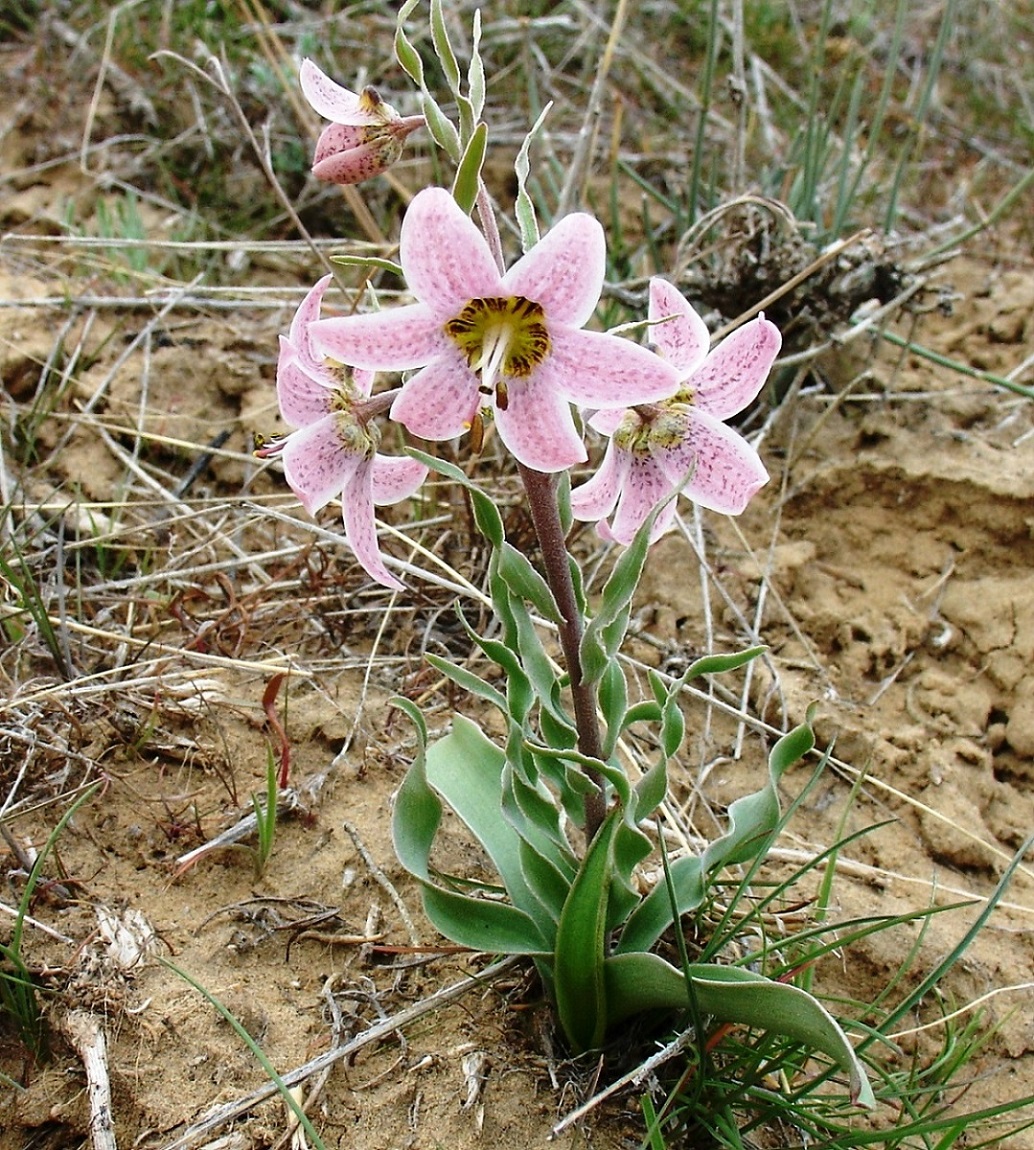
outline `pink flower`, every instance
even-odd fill
[[[383,102],[374,88],[367,87],[358,95],[336,84],[309,59],[304,59],[300,72],[301,87],[307,100],[320,115],[332,121],[322,132],[317,142],[312,171],[318,179],[341,184],[354,184],[382,173],[400,158],[406,137],[425,123],[423,116],[402,118],[391,106]]]
[[[592,315],[602,291],[606,245],[600,224],[585,213],[567,216],[505,274],[499,273],[484,237],[445,189],[431,187],[420,192],[411,203],[401,229],[400,258],[408,285],[418,302],[377,313],[322,320],[312,326],[314,344],[330,357],[370,370],[403,371],[420,368],[405,384],[390,413],[417,437],[433,440],[452,439],[468,429],[483,412],[493,417],[504,445],[527,467],[550,473],[588,458],[569,404],[605,409],[655,401],[676,391],[677,372],[659,357],[618,336],[580,330]]]
[[[314,514],[336,496],[341,495],[346,541],[369,576],[386,586],[401,590],[402,584],[385,568],[377,541],[374,506],[395,503],[412,495],[426,478],[427,468],[413,459],[389,457],[376,452],[380,434],[369,419],[373,410],[367,410],[374,374],[327,363],[315,352],[310,339],[313,321],[318,318],[323,296],[332,277],[328,275],[319,281],[302,302],[292,322],[288,337],[281,336],[277,376],[277,395],[283,420],[298,429],[257,449],[260,457],[280,456],[288,483],[309,514]]]
[[[627,545],[658,503],[678,489],[703,507],[730,514],[739,514],[769,477],[756,451],[739,434],[721,422],[745,408],[758,395],[782,343],[778,328],[761,316],[735,331],[708,354],[709,335],[705,324],[678,291],[664,280],[652,279],[650,289],[651,334],[660,353],[676,369],[681,382],[676,394],[655,404],[638,406],[623,412],[599,412],[589,424],[611,437],[598,473],[571,493],[571,507],[576,518],[596,522],[599,535]],[[669,529],[677,507],[674,499],[660,509],[651,531],[651,543]],[[605,520],[617,509],[609,526]]]

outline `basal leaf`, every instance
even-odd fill
[[[508,819],[520,838],[550,862],[563,876],[568,887],[573,880],[578,868],[578,863],[561,826],[560,815],[553,798],[542,784],[535,786],[509,762],[504,778],[502,814]]]
[[[528,886],[547,910],[554,923],[558,923],[570,889],[570,883],[551,862],[526,842],[521,842],[521,856],[525,880]]]
[[[452,941],[475,950],[502,955],[517,954],[539,956],[550,954],[551,946],[534,919],[523,911],[506,903],[462,895],[428,881],[421,883],[425,912],[437,930]]]
[[[475,724],[461,715],[456,715],[450,733],[429,746],[426,756],[426,777],[429,784],[464,823],[489,855],[515,905],[529,911],[525,896],[528,892],[521,872],[518,835],[501,816],[503,794],[502,781],[507,756]]]
[[[741,968],[703,964],[691,965],[685,974],[654,954],[644,953],[609,957],[603,965],[608,1014],[613,1023],[646,1010],[661,1008],[672,1010],[689,1009],[691,993],[696,1011],[722,1021],[785,1035],[829,1056],[849,1074],[852,1100],[869,1108],[875,1106],[874,1094],[852,1046],[841,1027],[816,998],[788,983],[776,982]]]
[[[551,951],[550,943],[536,920],[523,909],[487,899],[474,898],[445,887],[432,876],[429,859],[442,818],[443,806],[438,794],[428,782],[428,765],[439,743],[426,752],[426,727],[418,709],[408,700],[401,699],[394,702],[415,721],[420,739],[418,752],[396,797],[392,826],[395,853],[404,867],[421,883],[425,909],[434,926],[447,937],[460,944],[495,953],[540,955]],[[497,813],[495,832],[485,846],[506,882],[499,859],[511,874],[516,873],[527,904],[538,909],[540,905],[527,889],[520,871],[520,847],[515,835]],[[492,787],[489,779],[467,805],[467,816],[472,819]],[[470,770],[472,779],[483,760],[477,761]],[[548,922],[546,914],[540,910],[539,918]]]
[[[592,841],[568,895],[558,926],[553,973],[558,1016],[565,1035],[576,1054],[601,1045],[607,1023],[603,966],[608,894],[613,864],[614,837],[621,820],[621,812],[615,808],[607,818]]]

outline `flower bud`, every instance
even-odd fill
[[[332,122],[321,133],[317,143],[312,170],[318,179],[341,184],[354,184],[382,173],[400,158],[406,137],[425,123],[423,116],[402,117],[391,105],[384,102],[373,87],[366,87],[358,95],[338,85],[328,77],[309,59],[302,63],[300,78],[303,94],[317,112]]]

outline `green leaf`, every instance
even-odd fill
[[[677,753],[683,742],[685,731],[685,719],[681,709],[678,689],[672,689],[662,709],[662,720],[659,734],[664,757],[671,758]]]
[[[515,768],[511,760],[507,765],[507,772],[504,777],[502,814],[512,825],[520,838],[559,871],[563,875],[566,886],[570,887],[578,868],[578,862],[564,833],[555,801],[543,784],[533,785],[523,770]]]
[[[459,138],[461,143],[469,143],[473,134],[476,120],[472,103],[463,93],[461,85],[461,75],[458,62],[449,37],[447,25],[444,15],[441,0],[431,0],[430,23],[433,46],[448,86],[456,102],[460,125]]]
[[[539,726],[542,737],[545,744],[560,750],[574,748],[577,744],[577,731],[574,725],[566,716],[562,719],[555,718],[555,713],[561,709],[557,699],[557,706],[549,710],[542,710],[539,715]]]
[[[875,1107],[875,1098],[863,1068],[841,1026],[813,996],[788,983],[775,982],[745,969],[693,963],[684,974],[655,954],[641,953],[614,956],[604,961],[604,978],[608,1013],[612,1023],[649,1009],[689,1010],[691,998],[698,1013],[709,1015],[721,1022],[738,1024],[785,1035],[829,1056],[849,1074],[852,1100],[868,1108]]]
[[[431,875],[429,857],[442,819],[443,804],[428,782],[428,754],[426,750],[426,725],[419,711],[409,700],[395,699],[394,703],[416,723],[419,739],[418,752],[396,797],[392,826],[394,847],[400,862],[421,884],[426,913],[437,929],[448,938],[474,949],[506,954],[548,954],[552,949],[535,920],[522,909],[502,903],[471,897],[441,886]],[[506,861],[512,856],[521,886],[527,889],[519,869],[519,842],[510,828],[497,815],[492,847]],[[539,906],[538,900],[527,893],[528,905]],[[470,774],[474,779],[480,763],[475,762]]]
[[[474,9],[472,26],[472,51],[467,76],[469,98],[474,121],[480,120],[484,110],[486,94],[486,79],[484,66],[480,52],[482,28],[480,9]]]
[[[524,722],[534,705],[535,695],[530,681],[522,668],[519,658],[511,648],[501,641],[480,636],[461,614],[464,627],[472,641],[505,672],[506,684],[506,705],[501,709],[520,723]]]
[[[442,657],[428,653],[424,656],[427,663],[466,691],[491,703],[503,713],[507,713],[507,700],[497,689],[470,670]]]
[[[426,90],[421,93],[421,108],[429,131],[435,141],[455,163],[459,162],[462,151],[459,133],[432,96]]]
[[[384,271],[403,279],[404,274],[401,265],[393,261],[379,257],[342,255],[332,255],[330,258],[332,263],[347,267],[356,266]]]
[[[635,783],[636,807],[636,816],[641,821],[650,817],[665,799],[668,790],[667,756],[660,756],[657,762]]]
[[[603,970],[608,895],[613,865],[614,838],[621,819],[621,812],[615,808],[604,822],[590,846],[568,895],[558,926],[554,962],[554,979],[558,1018],[575,1054],[598,1047],[602,1042],[607,1024],[607,1001]]]
[[[559,624],[560,620],[560,613],[549,585],[524,554],[505,541],[499,549],[499,573],[513,593],[530,602],[535,610],[546,620]]]
[[[505,538],[505,532],[502,518],[494,501],[486,494],[468,480],[465,485],[470,493],[472,502],[472,507],[478,528],[494,548],[501,548]]]
[[[522,599],[512,603],[514,621],[516,628],[516,648],[520,655],[521,664],[531,683],[542,709],[548,711],[559,723],[569,723],[569,718],[562,705],[559,678],[560,672],[546,653],[538,633]]]
[[[406,35],[404,28],[404,22],[415,9],[420,0],[406,0],[398,14],[394,42],[394,49],[396,58],[401,66],[420,88],[424,88],[424,79],[422,62],[418,52]]]
[[[474,130],[460,160],[454,180],[452,192],[453,197],[462,210],[469,215],[475,206],[481,180],[481,172],[487,150],[488,128],[483,121]]]
[[[554,760],[570,764],[576,764],[584,770],[581,772],[583,779],[589,771],[599,772],[613,787],[620,807],[624,811],[631,799],[631,789],[627,774],[620,766],[611,761],[605,761],[583,754],[575,749],[555,748],[529,740],[527,744],[537,757],[545,761]]]
[[[641,701],[634,704],[626,711],[622,728],[622,732],[638,722],[657,723],[661,722],[663,714],[662,708],[655,703],[647,701]]]
[[[659,882],[631,915],[617,948],[620,953],[649,950],[674,919],[700,905],[712,876],[721,868],[756,857],[778,825],[780,813],[777,785],[784,771],[814,747],[814,735],[807,721],[784,736],[774,746],[769,757],[769,776],[766,785],[758,791],[735,800],[728,809],[728,831],[710,843],[701,856],[680,858],[671,865],[670,873],[676,894],[676,908],[671,906],[666,885]]]
[[[450,41],[443,13],[441,0],[431,0],[430,13],[430,24],[433,46],[446,80],[453,95],[460,95],[460,72],[457,60]]]
[[[476,523],[479,529],[494,548],[500,548],[505,540],[505,532],[502,518],[494,501],[483,491],[457,466],[450,462],[416,449],[409,448],[407,454],[421,462],[437,473],[463,486],[470,494]]]
[[[632,881],[633,871],[650,853],[654,845],[650,837],[629,822],[626,816],[615,835],[613,871],[608,903],[607,926],[608,932],[618,929],[640,901],[640,896]]]
[[[521,871],[519,839],[513,829],[501,816],[503,790],[502,781],[507,757],[484,733],[478,726],[462,715],[456,715],[450,733],[429,746],[426,756],[426,780],[464,823],[489,855],[515,905],[528,911],[527,888]]]
[[[639,581],[649,547],[649,528],[653,521],[652,513],[646,523],[640,528],[632,542],[621,554],[604,587],[599,604],[583,635],[581,652],[584,678],[590,682],[598,682],[610,661],[615,658],[626,634],[631,600]]]
[[[536,895],[551,916],[553,923],[558,923],[570,888],[570,883],[551,862],[522,839],[521,846],[521,856],[525,879],[529,887]]]
[[[530,170],[529,150],[533,137],[537,134],[552,106],[552,102],[548,102],[523,141],[515,161],[514,166],[518,189],[515,206],[515,212],[521,235],[522,251],[526,253],[538,243],[540,235],[533,202],[527,190],[527,181]]]
[[[604,755],[609,758],[613,753],[624,727],[625,716],[628,712],[628,697],[627,684],[624,671],[619,661],[615,659],[610,661],[600,678],[597,702],[606,724],[606,737],[604,743]]]
[[[509,904],[461,895],[424,880],[422,887],[425,912],[437,930],[452,941],[475,950],[493,954],[542,956],[550,954],[551,948],[533,917]]]
[[[574,521],[570,500],[571,496],[571,478],[569,470],[559,473],[555,487],[558,510],[561,526],[561,530],[566,538],[572,528]]]
[[[684,681],[704,675],[723,673],[736,669],[752,661],[765,652],[768,648],[762,644],[739,652],[726,655],[715,655],[705,656],[695,661],[680,678]]]
[[[461,152],[460,136],[453,124],[448,119],[429,91],[425,82],[423,66],[419,53],[407,36],[404,29],[404,22],[415,9],[420,0],[408,0],[398,12],[394,42],[394,53],[401,66],[420,88],[422,109],[431,135],[455,163],[459,161]]]

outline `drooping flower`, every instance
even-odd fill
[[[378,582],[397,590],[403,586],[385,567],[377,541],[374,506],[394,503],[413,495],[426,477],[428,468],[413,459],[378,454],[379,431],[368,418],[376,404],[369,402],[374,373],[328,363],[312,348],[311,325],[319,317],[322,298],[332,278],[328,274],[306,296],[293,319],[288,337],[281,336],[277,375],[277,394],[282,418],[296,429],[285,437],[264,444],[255,453],[264,458],[279,456],[289,485],[309,514],[314,514],[336,496],[341,496],[346,541],[367,573]]]
[[[319,114],[332,122],[323,130],[317,142],[312,171],[318,179],[340,184],[354,184],[382,173],[400,158],[406,138],[425,123],[423,116],[401,117],[395,109],[383,101],[373,87],[365,87],[359,95],[336,84],[312,60],[304,59],[300,72],[300,83],[306,99]]]
[[[589,424],[611,438],[597,474],[571,493],[571,507],[576,518],[596,522],[600,536],[628,545],[654,508],[677,489],[705,508],[739,515],[769,477],[755,449],[722,421],[743,410],[758,395],[782,343],[778,329],[762,315],[732,333],[708,353],[709,337],[706,325],[680,293],[663,279],[651,280],[649,314],[652,337],[660,353],[677,371],[680,382],[677,392],[669,398],[621,412],[599,412]],[[677,507],[673,499],[660,509],[651,529],[651,543],[669,529]]]
[[[500,275],[483,235],[443,188],[421,190],[411,203],[401,229],[400,260],[409,288],[419,302],[372,314],[326,319],[312,325],[314,344],[327,355],[367,370],[403,371],[420,368],[403,386],[390,411],[413,435],[432,440],[452,439],[471,427],[483,411],[493,418],[504,445],[525,467],[555,473],[588,457],[570,409],[572,403],[595,409],[622,408],[672,395],[678,386],[675,369],[658,356],[619,336],[581,330],[593,313],[602,291],[606,246],[601,226],[592,217],[582,213],[566,216],[506,273]]]

